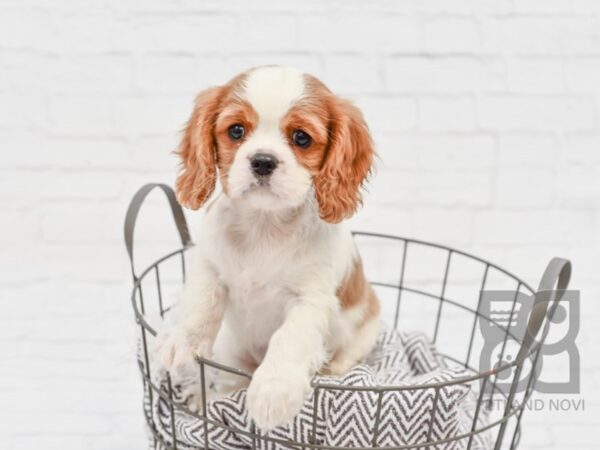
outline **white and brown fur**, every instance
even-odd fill
[[[374,153],[371,138],[358,108],[334,95],[319,80],[288,67],[268,66],[248,70],[225,85],[207,90],[199,95],[178,152],[183,166],[176,185],[179,203],[196,210],[212,195],[218,177],[224,191],[210,204],[203,221],[175,324],[156,339],[161,362],[169,371],[192,363],[194,354],[254,372],[246,394],[249,416],[264,430],[286,423],[300,410],[315,371],[342,374],[373,348],[378,332],[379,303],[362,270],[362,264],[349,231],[340,222],[354,213],[361,201],[360,189],[370,171]],[[258,151],[272,155],[279,163],[266,182],[253,174],[249,161]],[[296,129],[308,133],[313,140],[308,148],[297,147],[290,136]],[[243,139],[235,141],[227,133],[232,124],[242,124],[246,130]]]

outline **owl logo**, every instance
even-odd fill
[[[561,301],[554,305],[552,291],[547,291],[530,295],[514,291],[489,291],[481,292],[479,324],[484,343],[480,356],[480,371],[484,372],[499,368],[514,361],[519,353],[524,336],[528,333],[528,321],[534,306],[544,308],[545,316],[541,328],[527,348],[532,348],[543,335],[548,325],[548,331],[534,367],[532,358],[525,361],[518,380],[514,380],[514,373],[515,367],[498,372],[490,384],[506,394],[514,381],[518,381],[517,392],[523,392],[527,387],[532,370],[536,371],[538,378],[534,387],[536,391],[544,393],[559,393],[572,394],[580,392],[580,357],[575,342],[579,329],[579,291],[563,291]],[[564,368],[559,380],[542,373],[542,366],[552,358],[559,358]]]

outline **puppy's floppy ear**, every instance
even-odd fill
[[[176,152],[181,160],[181,170],[176,181],[176,187],[177,199],[181,205],[194,210],[198,209],[210,196],[214,190],[217,176],[216,161],[216,144],[214,138],[213,131],[223,91],[223,87],[213,87],[202,92],[196,97],[194,109],[185,129],[181,144]]]
[[[374,153],[373,142],[360,110],[348,101],[333,96],[330,125],[329,129],[329,144],[324,162],[319,172],[314,178],[314,182],[320,215],[323,220],[330,223],[337,223],[353,214],[362,201],[360,189],[370,172]]]

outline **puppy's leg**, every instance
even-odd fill
[[[304,293],[291,306],[282,325],[271,337],[265,357],[253,376],[248,389],[247,400],[249,415],[261,429],[268,430],[290,421],[300,411],[310,385],[311,375],[319,368],[326,358],[325,340],[330,324],[330,319],[339,309],[338,301],[335,295],[314,291]]]
[[[343,375],[372,349],[378,337],[380,305],[376,293],[365,277],[360,258],[356,258],[353,269],[344,280],[337,293],[342,307],[342,314],[336,317],[334,334],[337,338],[333,348],[333,357],[323,369],[322,373],[334,375]]]
[[[378,316],[371,318],[361,325],[351,337],[345,345],[335,353],[332,359],[322,371],[321,373],[339,376],[346,373],[357,363],[368,354],[375,344],[377,339],[380,327],[380,321]]]
[[[171,370],[194,363],[194,356],[210,358],[214,342],[222,322],[224,312],[225,294],[224,288],[217,283],[215,274],[203,264],[199,264],[192,273],[192,277],[186,282],[180,302],[177,306],[177,316],[174,325],[158,335],[155,345],[161,363],[167,370]]]
[[[230,327],[224,322],[213,345],[213,355],[211,359],[215,362],[236,369],[240,369],[250,375],[256,368],[257,364],[243,352],[240,344]],[[205,390],[207,402],[220,399],[232,392],[239,390],[248,386],[249,382],[249,377],[243,374],[234,373],[205,364]],[[186,404],[192,412],[201,412],[203,403],[200,365],[194,362],[191,366],[176,370],[173,379],[174,383],[180,387],[182,397],[186,399]]]
[[[244,342],[240,342],[240,338],[232,329],[235,325],[225,321],[220,331],[214,346],[214,354],[213,361],[231,368],[239,369],[247,374],[251,374],[256,370],[257,366],[255,360],[251,358],[244,348]],[[247,376],[218,369],[214,369],[213,383],[215,391],[221,396],[228,394],[248,386],[250,380]]]

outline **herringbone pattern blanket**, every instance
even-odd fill
[[[276,450],[292,448],[276,440],[291,441],[337,447],[395,447],[448,439],[471,431],[477,396],[468,384],[456,384],[438,388],[413,389],[412,386],[451,381],[467,375],[463,367],[449,367],[436,351],[430,340],[421,333],[403,333],[383,328],[376,346],[368,357],[343,377],[317,377],[318,382],[344,386],[376,387],[381,386],[410,387],[403,390],[386,391],[379,396],[377,390],[357,391],[326,389],[313,390],[293,422],[262,435],[273,440],[257,439],[254,444],[258,450]],[[253,439],[243,433],[252,431],[245,407],[246,389],[241,389],[225,397],[208,403],[207,414],[211,421],[224,425],[230,429],[211,424],[207,425],[209,448],[221,450],[251,449],[253,445]],[[176,408],[174,422],[177,438],[177,447],[181,449],[204,447],[205,429],[203,421]],[[167,401],[154,394],[152,406],[146,394],[146,413],[153,414],[159,435],[168,443],[172,442],[171,410]],[[489,433],[474,435],[471,449],[489,449],[491,445]],[[436,445],[435,450],[459,450],[467,447],[468,438]],[[157,384],[167,393],[164,373],[157,373],[153,374]],[[487,421],[486,409],[481,407],[476,428],[482,427]],[[176,386],[174,396],[179,401],[183,400]],[[317,414],[312,415],[316,404]]]

